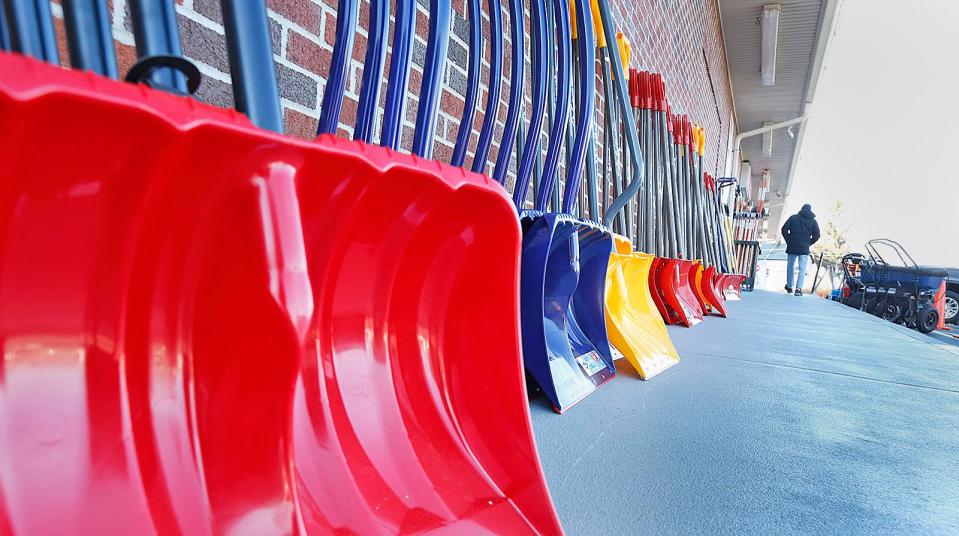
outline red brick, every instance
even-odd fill
[[[314,139],[316,135],[318,120],[313,117],[291,109],[284,109],[284,121],[285,131],[288,135],[308,140]]]
[[[287,51],[287,59],[299,66],[303,68],[319,75],[325,77],[329,74],[332,57],[332,52],[321,47],[317,44],[296,31],[290,31],[288,34]]]
[[[320,30],[321,14],[321,7],[308,0],[268,0],[268,7],[277,13],[314,34],[318,34]]]

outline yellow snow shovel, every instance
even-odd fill
[[[617,351],[623,355],[639,374],[642,379],[648,379],[679,362],[679,357],[669,337],[662,317],[653,300],[649,283],[649,273],[654,256],[641,253],[634,253],[630,239],[625,236],[614,234],[615,248],[608,265],[605,291],[607,332],[610,342]],[[628,40],[620,32],[616,43],[623,66],[620,76],[627,70],[631,47]],[[599,16],[594,16],[598,34],[603,35],[602,23]],[[598,1],[592,0],[593,11],[598,13]],[[606,46],[605,40],[599,43],[600,50]],[[626,124],[623,128],[635,128],[634,124]],[[606,84],[611,79],[603,73]]]
[[[609,340],[636,370],[642,379],[647,380],[679,362],[679,357],[670,339],[664,322],[653,300],[649,283],[649,272],[654,256],[634,251],[628,238],[614,234],[615,250],[610,259],[607,271],[606,292],[606,321]]]

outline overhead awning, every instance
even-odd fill
[[[738,132],[745,132],[760,128],[766,124],[783,122],[800,116],[807,112],[812,103],[835,22],[839,0],[719,0],[719,4]],[[771,153],[763,154],[763,135],[743,139],[740,158],[751,161],[752,195],[756,197],[765,171],[769,179],[766,205],[769,209],[769,229],[778,229],[808,120],[791,128],[774,131],[766,141],[771,144]],[[769,34],[777,17],[775,73],[771,85],[763,85],[764,6],[768,6],[766,21],[767,27],[766,48],[772,43]],[[771,81],[767,67],[767,83]]]

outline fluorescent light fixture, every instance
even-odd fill
[[[740,186],[744,187],[744,196],[747,202],[751,199],[752,187],[752,170],[750,161],[747,160],[742,162],[739,182]]]
[[[772,140],[773,130],[768,131],[763,133],[762,136],[762,153],[765,158],[772,158]],[[772,125],[775,123],[771,121],[763,121],[763,127],[767,127]]]
[[[778,42],[779,21],[782,8],[782,4],[768,4],[763,6],[762,23],[762,46],[761,73],[763,86],[771,86],[775,84],[775,79],[776,61]]]

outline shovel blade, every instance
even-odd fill
[[[688,279],[694,297],[705,317],[711,310],[711,305],[706,299],[704,295],[703,284],[703,276],[704,268],[701,262],[697,261],[693,261],[689,266]]]
[[[741,292],[742,285],[747,276],[739,274],[720,274],[718,283],[726,300],[729,301],[738,301],[742,299]]]
[[[659,257],[654,257],[651,264],[648,281],[651,295],[655,305],[665,323],[669,325],[678,323],[676,315],[672,313],[666,304],[665,299],[663,279],[663,273],[666,267],[666,259]]]
[[[521,286],[521,305],[524,365],[558,413],[562,413],[614,377],[615,371],[606,331],[604,298],[606,269],[613,245],[611,236],[604,228],[584,223],[564,215],[554,214],[527,213],[522,216],[524,229]]]
[[[338,531],[377,534],[467,529],[526,534],[561,532],[540,468],[530,427],[519,344],[518,294],[520,231],[511,202],[499,186],[481,176],[380,149],[329,139],[307,144],[255,129],[243,117],[185,99],[0,54],[0,331],[4,354],[0,369],[0,533],[99,533],[106,526],[118,533],[314,533]]]
[[[692,261],[677,259],[665,259],[660,280],[663,291],[664,302],[671,314],[678,324],[689,327],[699,324],[703,319],[703,313],[695,296],[689,281],[689,274]]]
[[[647,380],[679,362],[679,357],[670,339],[664,322],[650,292],[649,275],[654,257],[643,253],[622,254],[616,252],[611,256],[607,273],[606,320],[610,341],[635,369],[642,379]]]
[[[725,298],[721,290],[717,286],[719,282],[719,278],[715,266],[710,266],[702,272],[699,282],[703,298],[710,307],[711,311],[724,318],[728,316],[725,304]]]

